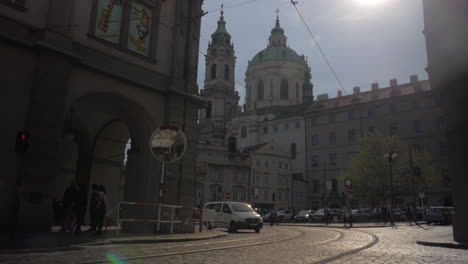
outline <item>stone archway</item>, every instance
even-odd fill
[[[77,155],[65,154],[64,163],[69,164],[75,160],[75,178],[78,183],[86,186],[86,191],[89,198],[90,187],[93,183],[105,185],[108,195],[108,209],[114,208],[118,200],[142,202],[157,202],[156,194],[159,184],[159,164],[153,160],[149,152],[148,140],[156,121],[151,119],[149,114],[140,106],[127,98],[113,94],[105,93],[98,93],[81,97],[70,105],[69,112],[68,131],[73,134],[77,147]],[[124,212],[133,218],[155,219],[155,208],[127,208]],[[139,232],[152,232],[153,224],[129,224],[123,225],[124,230]],[[109,215],[111,220],[110,224],[115,223],[115,210]],[[125,147],[131,137],[131,148]],[[65,138],[62,144],[66,145]]]

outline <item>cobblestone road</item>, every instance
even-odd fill
[[[367,228],[351,229],[293,226],[265,227],[260,234],[249,231],[241,232],[224,237],[210,240],[187,242],[147,244],[122,244],[81,246],[78,250],[41,253],[13,254],[0,254],[0,263],[112,263],[130,263],[134,264],[151,263],[168,263],[172,264],[189,263],[221,263],[225,264],[236,263],[248,264],[253,263],[263,264],[282,263],[300,264],[305,263],[317,263],[324,260],[331,263],[442,263],[446,264],[455,263],[468,264],[468,251],[452,249],[429,247],[418,245],[414,241],[450,234],[450,227],[441,226],[431,227],[426,230],[416,227],[410,227],[405,225],[398,229],[384,228]],[[342,254],[364,247],[372,242],[374,238],[371,234],[379,236],[379,242],[371,247],[352,255],[333,260],[333,257]]]

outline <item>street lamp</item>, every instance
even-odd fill
[[[392,166],[392,162],[397,156],[397,154],[395,153],[386,153],[382,156],[386,159],[388,159],[389,163],[390,181],[390,203],[392,209],[393,207],[393,181]]]

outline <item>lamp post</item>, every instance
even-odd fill
[[[386,153],[382,156],[386,159],[388,159],[389,163],[390,182],[390,203],[392,209],[393,207],[393,181],[392,164],[393,160],[397,157],[397,154],[395,153]]]

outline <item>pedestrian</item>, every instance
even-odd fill
[[[107,197],[105,189],[103,185],[99,185],[97,189],[96,210],[96,216],[97,230],[96,235],[101,235],[102,233],[102,227],[104,222],[104,218],[107,210]]]
[[[96,231],[97,227],[97,219],[96,214],[98,190],[98,185],[96,184],[92,184],[91,189],[91,194],[89,208],[90,219],[91,225],[89,230],[87,231]]]
[[[347,228],[348,219],[347,218],[347,208],[344,206],[343,206],[341,211],[344,227],[345,228]]]
[[[406,216],[407,220],[410,224],[412,226],[413,217],[412,208],[408,203],[408,206],[406,210]]]
[[[74,234],[78,234],[81,233],[81,225],[82,225],[84,221],[84,217],[86,210],[86,195],[84,191],[84,186],[85,185],[81,184],[80,185],[76,185],[75,190],[75,200],[73,210],[74,210],[74,214],[76,218],[76,224],[74,230]]]
[[[73,181],[70,186],[67,187],[64,193],[62,201],[64,213],[64,218],[62,224],[61,232],[69,231],[73,231],[75,226],[76,220],[76,204],[78,200],[78,190],[79,188],[77,184]]]
[[[330,213],[327,207],[324,210],[324,221],[325,225],[331,224],[330,223]]]
[[[348,227],[351,228],[353,227],[352,219],[353,221],[352,215],[352,211],[350,207],[346,212],[347,214],[346,218],[347,218],[348,223]]]
[[[380,211],[381,213],[381,219],[384,225],[386,225],[387,221],[387,208],[384,206],[382,206]]]

